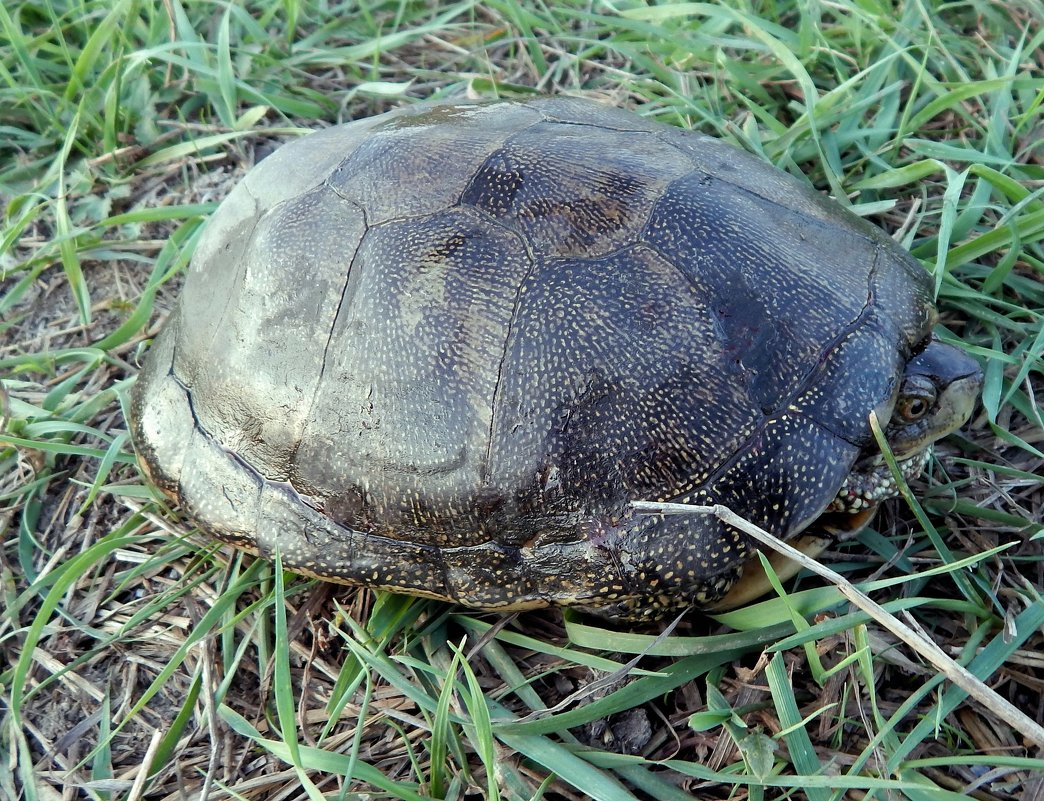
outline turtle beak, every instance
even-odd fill
[[[949,421],[948,431],[955,430],[964,424],[971,416],[983,385],[983,374],[977,363],[968,358],[974,366],[974,370],[952,380],[943,392],[939,400],[939,417]]]

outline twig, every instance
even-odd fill
[[[139,801],[142,797],[146,781],[152,768],[152,764],[162,740],[162,731],[156,730],[153,734],[134,781],[127,795],[127,801]]]
[[[716,516],[724,523],[737,529],[833,583],[846,598],[905,643],[953,683],[981,704],[994,712],[1004,721],[1040,747],[1044,747],[1044,728],[990,688],[951,658],[933,641],[896,618],[839,574],[780,540],[763,529],[751,523],[723,505],[705,506],[635,501],[631,505],[638,511],[666,514],[708,514]]]

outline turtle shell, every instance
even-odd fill
[[[321,577],[504,610],[572,603],[631,618],[715,599],[733,582],[750,549],[747,540],[712,517],[639,515],[628,504],[635,499],[723,504],[785,539],[802,530],[830,504],[869,437],[868,412],[888,419],[906,360],[929,333],[933,316],[928,277],[915,260],[880,231],[798,180],[724,143],[578,98],[544,98],[522,102],[421,106],[322,130],[283,146],[248,173],[215,213],[198,245],[180,300],[153,346],[131,398],[133,440],[149,476],[212,535],[262,554],[279,553],[286,568]]]

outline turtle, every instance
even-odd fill
[[[908,252],[878,228],[797,178],[730,144],[585,98],[548,97],[422,104],[319,130],[280,147],[250,170],[218,207],[198,243],[180,297],[148,353],[131,395],[129,428],[145,476],[208,534],[310,576],[501,611],[568,605],[611,619],[638,621],[727,602],[755,549],[747,537],[711,516],[654,514],[634,509],[634,500],[724,505],[783,539],[843,535],[860,527],[897,487],[868,425],[871,411],[886,423],[886,439],[907,479],[921,471],[935,441],[967,420],[983,380],[976,360],[937,337],[932,278]]]

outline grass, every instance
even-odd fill
[[[419,600],[318,585],[206,542],[144,485],[127,441],[126,398],[147,342],[169,310],[203,222],[255,154],[298,128],[360,117],[421,98],[567,92],[600,97],[669,123],[717,134],[812,182],[895,234],[932,272],[947,332],[986,368],[982,408],[914,488],[924,515],[894,502],[867,532],[829,555],[832,566],[926,632],[952,657],[1039,723],[1044,720],[1042,510],[1044,506],[1044,114],[1044,22],[1036,2],[770,2],[717,4],[563,3],[326,3],[18,1],[0,6],[0,382],[4,416],[0,454],[0,797],[120,799],[193,797],[322,798],[635,798],[802,797],[822,801],[856,794],[917,799],[1029,797],[1044,773],[1040,750],[907,651],[888,630],[846,604],[836,590],[805,579],[785,597],[713,619],[692,614],[671,634],[614,632],[551,610],[502,619]]]

